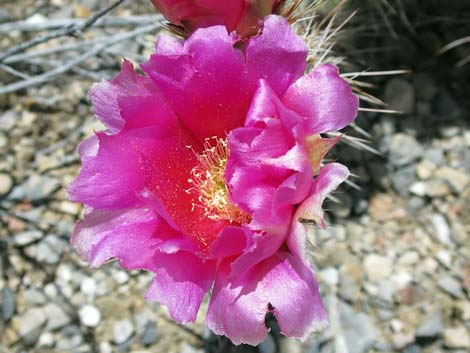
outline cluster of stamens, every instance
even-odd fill
[[[204,208],[205,216],[213,220],[227,220],[231,223],[242,224],[249,221],[249,216],[235,205],[231,201],[227,184],[224,177],[226,168],[230,153],[227,140],[221,138],[213,137],[205,140],[204,147],[204,152],[201,154],[196,154],[199,164],[192,169],[190,178],[187,180],[194,186],[186,191],[192,193],[196,193],[199,203],[193,203],[193,208],[200,207]]]

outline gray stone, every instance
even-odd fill
[[[74,335],[70,337],[63,337],[59,339],[57,343],[57,347],[59,351],[69,351],[79,346],[83,342],[83,338],[79,335]]]
[[[353,308],[346,304],[342,303],[340,306],[340,317],[344,335],[349,353],[363,353],[368,351],[375,343],[379,335],[379,333],[372,320],[367,314],[360,312],[356,312]]]
[[[157,330],[156,323],[152,321],[148,321],[144,329],[144,331],[141,338],[141,341],[143,345],[148,346],[152,345],[156,343],[160,340],[160,335],[158,331]]]
[[[44,235],[38,230],[31,230],[19,233],[14,236],[14,243],[19,246],[25,246],[30,244],[41,238]]]
[[[4,197],[6,195],[12,190],[14,183],[13,177],[9,174],[2,172],[0,174],[0,197]]]
[[[416,177],[415,173],[414,166],[409,166],[402,168],[395,172],[392,176],[392,183],[393,187],[400,195],[404,196],[408,195],[409,190],[415,181]],[[417,196],[422,196],[421,194]]]
[[[339,291],[338,293],[341,298],[349,302],[350,302],[354,303],[359,297],[360,292],[360,288],[359,287],[354,279],[348,276],[343,276],[342,274],[340,282],[339,283]]]
[[[413,137],[409,135],[402,133],[398,133],[392,136],[389,147],[389,159],[392,164],[396,166],[402,166],[410,163],[414,161],[420,157],[423,153],[423,148],[421,144]]]
[[[15,187],[9,195],[8,198],[12,200],[21,200],[26,199],[35,202],[51,196],[56,190],[60,188],[59,181],[55,178],[45,175],[41,175],[33,174],[22,184]]]
[[[442,164],[445,160],[445,158],[443,150],[438,148],[428,148],[430,149],[426,149],[423,153],[423,159],[424,159],[438,166]]]
[[[8,111],[0,115],[0,130],[3,130],[7,132],[11,130],[15,125],[20,118],[20,114],[18,112],[12,111]]]
[[[15,296],[13,292],[9,287],[5,286],[2,291],[2,317],[4,321],[6,321],[13,317],[13,315],[16,309],[16,305]]]
[[[0,23],[8,22],[13,21],[13,19],[11,15],[7,9],[5,8],[0,8]]]
[[[24,292],[24,297],[29,304],[34,305],[41,305],[46,303],[46,299],[44,295],[40,290],[36,289],[29,289]]]
[[[421,325],[417,329],[415,334],[417,338],[422,338],[427,339],[437,337],[441,335],[443,331],[444,327],[442,320],[440,311],[435,311],[431,316],[427,317]]]
[[[403,350],[403,353],[421,353],[421,349],[419,345],[415,344],[411,344],[413,345],[410,345]]]
[[[385,88],[385,100],[389,107],[391,109],[403,112],[408,114],[413,112],[415,96],[414,87],[410,83],[403,79],[399,78],[395,78],[388,81]]]
[[[134,328],[132,322],[129,320],[124,319],[124,320],[117,321],[114,325],[114,330],[113,328],[114,336],[114,342],[117,344],[121,344],[128,340],[132,335],[134,332]]]
[[[39,242],[37,249],[37,255],[36,257],[37,261],[52,264],[58,263],[61,258],[62,254],[68,245],[65,241],[53,235],[47,235],[44,239]]]
[[[456,279],[449,275],[444,275],[438,280],[438,284],[440,288],[453,297],[458,298],[462,298],[464,294],[460,282],[456,280]]]
[[[16,327],[18,334],[23,338],[26,343],[31,344],[36,342],[47,319],[45,313],[39,308],[33,308],[28,310],[21,315],[14,318],[14,327]]]
[[[51,331],[56,330],[69,324],[71,320],[69,316],[65,313],[61,307],[54,303],[49,303],[43,307],[43,311],[44,311],[47,317],[47,323],[45,329]]]

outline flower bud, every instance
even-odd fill
[[[236,31],[239,35],[248,37],[257,33],[259,20],[272,13],[278,8],[282,0],[232,0],[228,1],[212,0],[152,0],[155,7],[173,24],[184,27],[188,32],[192,32],[198,28],[224,24],[229,32]]]

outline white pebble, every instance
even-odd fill
[[[85,326],[92,327],[97,327],[101,320],[101,314],[99,310],[99,309],[92,305],[85,305],[80,309],[79,314],[80,319],[81,323]]]

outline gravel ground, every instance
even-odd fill
[[[171,321],[165,308],[144,301],[143,297],[151,280],[149,273],[122,271],[115,262],[98,269],[91,269],[80,260],[69,244],[70,233],[82,210],[80,206],[67,201],[66,187],[77,174],[79,166],[74,150],[80,139],[102,128],[93,118],[87,92],[93,80],[73,73],[52,83],[0,97],[0,352],[138,352],[191,353],[198,352],[325,353],[404,352],[461,353],[470,351],[470,114],[451,87],[434,78],[430,70],[381,80],[376,93],[390,104],[391,108],[404,111],[405,115],[395,116],[374,113],[361,115],[357,123],[371,134],[372,146],[380,152],[380,156],[341,145],[333,152],[333,158],[348,164],[358,177],[352,180],[360,186],[360,191],[346,185],[335,196],[341,203],[328,202],[328,231],[311,228],[311,248],[320,284],[331,319],[331,328],[312,336],[304,343],[281,337],[272,321],[273,334],[257,349],[243,346],[234,348],[212,336],[204,327],[204,318],[201,314],[196,324],[180,327]],[[96,7],[97,1],[82,1],[80,6],[57,0],[54,7],[45,7],[44,16],[52,17],[59,12],[74,16]],[[0,22],[34,16],[28,1],[21,1],[21,6],[10,3],[0,10]],[[85,62],[81,67],[107,75],[116,71],[120,56],[109,52],[99,58],[99,70],[94,68],[95,62]],[[154,35],[146,35],[131,48],[126,47],[126,55],[147,56]],[[22,39],[22,34],[13,34],[0,40],[0,48]],[[125,6],[117,14],[128,15],[134,9]],[[12,79],[1,71],[2,85]]]

